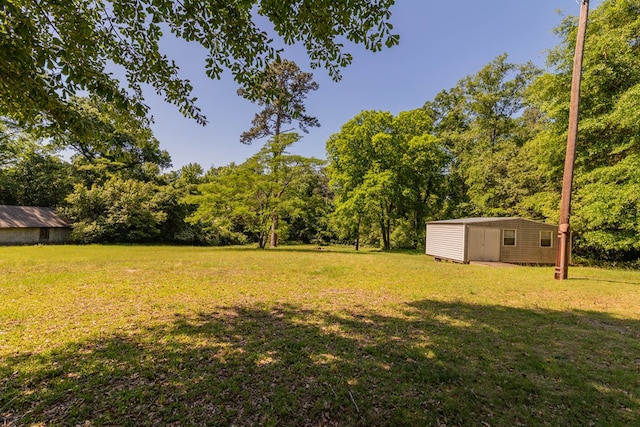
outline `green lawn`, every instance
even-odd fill
[[[493,268],[437,262],[423,255],[366,251],[357,253],[347,248],[292,247],[261,251],[250,248],[212,248],[118,246],[0,247],[0,425],[307,425],[568,426],[640,425],[640,272],[571,267],[569,281],[553,281],[553,267]]]

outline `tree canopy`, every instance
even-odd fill
[[[640,174],[638,159],[640,152],[640,119],[638,106],[640,102],[640,2],[636,0],[607,0],[591,13],[586,37],[576,163],[573,218],[577,250],[584,254],[610,260],[635,258],[640,254],[640,224],[638,214],[640,207],[637,191]],[[530,90],[531,102],[543,112],[547,119],[545,131],[528,143],[527,148],[539,158],[539,170],[543,169],[546,163],[552,166],[546,174],[540,174],[536,193],[543,196],[532,196],[540,210],[549,210],[549,202],[555,204],[553,194],[558,194],[562,171],[554,159],[563,155],[566,140],[572,56],[576,38],[576,19],[569,16],[556,30],[562,41],[549,55],[551,70],[535,81]]]
[[[375,51],[398,43],[399,37],[393,34],[390,22],[392,0],[356,0],[347,2],[328,0],[251,0],[221,3],[213,0],[168,1],[164,0],[98,0],[90,2],[77,2],[69,0],[6,0],[0,6],[0,116],[12,118],[21,124],[47,126],[51,132],[65,128],[76,120],[79,113],[72,96],[86,93],[141,116],[147,112],[143,97],[143,85],[149,85],[168,102],[177,105],[184,115],[204,124],[207,120],[197,105],[190,82],[180,77],[178,64],[161,51],[160,42],[165,33],[201,45],[206,50],[205,71],[210,78],[219,78],[225,69],[230,71],[241,85],[248,88],[260,85],[259,77],[267,64],[279,57],[282,47],[268,32],[270,24],[285,45],[301,43],[308,52],[312,67],[324,67],[336,79],[340,79],[340,68],[352,62],[351,54],[344,51],[344,40],[363,45],[367,49]],[[114,66],[124,68],[126,84],[122,84],[111,73]]]
[[[293,220],[314,215],[317,208],[317,188],[322,183],[314,178],[320,166],[323,162],[317,159],[288,154],[284,150],[298,139],[293,133],[282,134],[279,140],[272,139],[256,154],[239,165],[233,164],[215,169],[207,182],[199,185],[197,194],[186,197],[184,201],[198,206],[189,219],[193,223],[203,223],[205,229],[217,237],[220,241],[234,243],[258,242],[259,247],[264,248],[268,242],[274,247],[273,236],[277,229],[280,235],[286,235],[287,224]],[[279,153],[274,156],[274,150]]]
[[[342,126],[341,131],[331,136],[327,143],[330,184],[336,195],[334,221],[343,237],[356,240],[356,247],[361,237],[369,231],[378,230],[376,234],[384,249],[391,249],[392,229],[408,223],[411,247],[419,245],[424,220],[439,210],[438,206],[442,203],[443,173],[448,157],[438,139],[432,135],[433,121],[431,114],[423,108],[401,113],[395,117],[390,112],[364,111]]]
[[[462,78],[454,88],[440,92],[433,101],[427,103],[425,107],[433,112],[436,119],[436,134],[442,138],[452,156],[447,179],[452,193],[450,214],[457,216],[481,215],[488,216],[511,214],[515,202],[511,196],[514,188],[508,180],[513,171],[509,166],[522,144],[530,137],[529,133],[535,129],[530,119],[535,116],[534,111],[525,105],[525,92],[534,79],[541,73],[532,63],[520,64],[509,63],[507,54],[502,54],[486,65],[478,73]]]

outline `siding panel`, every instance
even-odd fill
[[[462,224],[436,224],[432,223],[427,225],[426,232],[426,254],[439,258],[447,259],[461,262],[465,262],[465,226]]]
[[[517,239],[515,247],[509,247],[501,246],[501,255],[500,257],[502,262],[527,264],[555,264],[556,250],[557,227],[552,225],[522,220],[513,220],[511,224],[502,226],[505,228],[515,228],[517,231]],[[552,247],[540,247],[540,231],[552,231]]]

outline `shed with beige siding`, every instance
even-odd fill
[[[473,261],[490,261],[519,264],[554,264],[556,253],[557,226],[536,221],[514,217],[508,218],[466,218],[428,222],[426,226],[426,254],[438,259],[443,259],[466,263]]]
[[[0,245],[38,244],[53,243],[57,244],[66,242],[70,234],[71,229],[70,225],[56,215],[53,208],[0,205]]]

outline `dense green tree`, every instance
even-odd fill
[[[60,205],[71,190],[72,184],[69,165],[56,155],[55,148],[38,140],[32,135],[23,131],[14,121],[3,117],[0,121],[0,204],[55,207]]]
[[[325,168],[314,165],[302,168],[298,186],[298,194],[301,201],[299,210],[294,211],[295,215],[290,215],[287,219],[289,241],[303,243],[326,244],[332,241],[334,237],[329,224],[329,219],[333,206],[333,194],[330,190]]]
[[[251,241],[258,242],[260,247],[264,247],[266,240],[266,234],[265,223],[269,222],[265,215],[264,207],[258,196],[259,187],[254,184],[260,171],[255,159],[251,158],[240,165],[232,164],[212,169],[206,173],[206,182],[199,185],[196,193],[185,197],[184,202],[196,207],[187,219],[190,224],[202,227],[212,238],[212,244],[239,244]]]
[[[209,244],[209,236],[200,226],[188,223],[185,219],[193,212],[193,207],[182,202],[185,196],[195,193],[197,184],[202,181],[202,168],[196,164],[187,165],[177,171],[160,176],[158,168],[149,168],[145,180],[134,178],[121,170],[111,168],[109,162],[102,158],[88,163],[84,158],[78,157],[66,167],[67,187],[65,192],[60,193],[60,201],[61,211],[72,224],[74,228],[72,239],[77,242],[88,243],[121,242],[155,242],[187,244]],[[47,188],[50,194],[55,188],[50,181]]]
[[[444,183],[443,176],[448,157],[439,141],[431,133],[433,129],[433,120],[428,110],[421,109],[401,113],[395,117],[387,112],[364,111],[341,127],[340,132],[331,136],[326,145],[330,163],[328,169],[332,189],[335,194],[336,207],[333,222],[338,228],[338,233],[344,237],[352,237],[358,247],[362,230],[369,230],[375,224],[379,231],[379,236],[383,249],[388,250],[392,247],[391,235],[395,224],[399,221],[408,221],[412,230],[411,244],[418,246],[425,218],[440,210],[444,199],[443,189]]]
[[[101,184],[114,177],[119,177],[125,179],[132,179],[144,182],[153,182],[162,185],[164,182],[160,168],[157,164],[148,162],[141,164],[133,164],[126,166],[123,163],[111,161],[105,158],[98,158],[93,160],[89,160],[81,156],[76,155],[71,158],[71,167],[70,171],[72,180],[76,183],[82,183],[89,187],[93,184]]]
[[[94,184],[89,188],[82,184],[77,184],[72,193],[66,198],[67,205],[62,210],[63,215],[71,221],[74,227],[71,236],[72,240],[83,243],[126,242],[148,242],[160,240],[162,227],[167,218],[167,214],[162,209],[164,201],[164,196],[156,184],[142,182],[137,180],[114,177],[99,185]]]
[[[205,181],[203,168],[197,163],[190,163],[177,170],[162,175],[156,180],[160,182],[159,192],[160,208],[167,216],[161,227],[161,241],[180,244],[208,244],[212,243],[210,235],[197,223],[192,224],[186,220],[195,210],[194,206],[184,202],[185,197],[198,193],[197,186]]]
[[[193,223],[200,223],[222,243],[243,241],[242,236],[248,236],[249,241],[257,242],[260,247],[264,249],[268,242],[267,236],[272,234],[274,217],[278,222],[276,226],[282,238],[286,239],[288,223],[306,214],[306,209],[314,205],[307,205],[310,181],[308,177],[311,172],[323,163],[319,160],[286,153],[286,148],[297,140],[297,134],[281,134],[278,140],[272,139],[256,154],[240,165],[233,164],[215,170],[209,174],[209,182],[198,186],[199,194],[185,198],[187,202],[197,205],[197,209],[189,220]]]
[[[451,154],[451,162],[448,169],[448,183],[453,206],[449,206],[449,214],[455,216],[479,215],[494,216],[513,213],[517,199],[513,197],[513,187],[510,177],[510,167],[523,144],[529,139],[530,120],[535,114],[526,110],[525,95],[527,89],[540,70],[530,63],[519,65],[508,62],[508,56],[504,54],[497,57],[478,72],[459,81],[455,88],[441,93],[425,106],[434,112],[436,119],[436,134],[444,140]]]
[[[579,191],[575,206],[574,227],[580,231],[576,241],[581,255],[591,258],[612,261],[637,259],[640,255],[640,177],[640,154],[629,154],[613,165],[600,167],[577,178]]]
[[[433,101],[427,102],[424,107],[431,112],[434,119],[434,133],[442,142],[445,147],[450,159],[445,175],[446,199],[441,218],[451,218],[468,216],[471,210],[469,198],[464,178],[460,172],[460,157],[456,155],[459,135],[469,129],[469,118],[465,111],[465,94],[460,84],[449,90],[443,90],[436,95]]]
[[[388,170],[391,159],[376,151],[376,146],[383,151],[386,147],[389,153],[393,155],[400,153],[383,142],[394,118],[389,112],[364,111],[342,126],[339,133],[332,135],[327,142],[327,152],[329,163],[328,170],[331,188],[334,192],[336,205],[333,222],[340,227],[337,231],[341,236],[354,239],[357,249],[359,245],[362,229],[369,227],[376,222],[376,215],[381,220],[384,227],[385,212],[377,212],[376,207],[381,207],[382,203],[372,205],[375,187],[374,177],[380,172]],[[383,227],[380,234],[385,234]]]
[[[418,248],[424,245],[425,221],[439,217],[444,207],[447,198],[446,189],[446,168],[450,161],[450,157],[440,139],[433,135],[433,117],[431,113],[422,109],[418,109],[401,113],[394,118],[393,127],[395,136],[399,141],[402,152],[398,167],[399,183],[401,187],[401,196],[399,204],[402,216],[406,222],[406,235],[405,239],[400,239],[400,228],[398,223],[396,237],[392,240],[396,246]]]
[[[113,103],[104,103],[95,98],[79,98],[75,100],[81,113],[78,120],[73,123],[69,128],[61,131],[53,139],[53,144],[61,149],[70,149],[74,151],[88,163],[94,163],[98,161],[109,165],[111,172],[119,172],[132,178],[141,179],[148,178],[147,164],[155,164],[160,170],[171,166],[171,159],[168,152],[160,149],[159,141],[153,136],[148,118],[134,116],[127,111],[118,110]]]
[[[575,177],[572,229],[577,233],[576,248],[579,254],[613,260],[637,258],[640,245],[638,230],[638,206],[634,192],[640,179],[637,157],[640,152],[640,116],[638,108],[640,100],[640,4],[637,0],[605,0],[599,7],[591,12],[585,45]],[[552,68],[532,85],[529,98],[544,114],[547,122],[544,130],[525,147],[537,166],[533,169],[539,182],[538,191],[523,199],[524,206],[542,216],[557,220],[557,205],[562,179],[562,168],[567,137],[570,81],[577,26],[576,17],[567,17],[556,31],[562,42],[549,54],[549,64]]]
[[[339,68],[351,63],[351,55],[343,51],[345,39],[374,51],[398,43],[398,36],[392,34],[388,21],[393,0],[358,0],[347,2],[327,0],[255,0],[222,3],[210,0],[177,1],[143,0],[76,2],[69,0],[8,0],[0,3],[0,115],[10,117],[24,125],[41,125],[56,133],[67,129],[79,119],[80,113],[72,96],[84,92],[140,116],[145,115],[147,109],[143,102],[143,85],[149,85],[169,102],[178,106],[183,114],[203,124],[207,121],[196,104],[189,81],[179,77],[179,67],[162,52],[159,46],[164,33],[201,45],[206,51],[205,71],[210,78],[217,78],[227,68],[244,87],[260,86],[261,82],[256,78],[267,63],[279,57],[279,44],[260,26],[271,27],[287,45],[301,43],[307,51],[313,67],[325,67],[333,77],[340,78]],[[122,85],[109,71],[111,64],[123,67],[127,85]]]
[[[15,122],[5,117],[0,117],[0,167],[1,167],[13,161],[17,156],[21,149],[20,147],[21,143],[20,140],[24,138],[24,135],[21,129],[17,126]]]
[[[187,187],[188,191],[194,190],[196,186],[204,181],[204,170],[200,164],[196,163],[190,163],[183,166],[178,171],[173,173],[174,177],[171,181],[175,182],[178,186],[183,187]]]
[[[13,121],[6,118],[0,117],[0,204],[14,204],[14,195],[13,180],[10,178],[9,167],[16,162],[19,152],[23,149],[25,142],[22,137],[22,132]]]
[[[0,204],[31,206],[56,207],[61,205],[67,195],[72,189],[71,170],[70,165],[58,157],[50,149],[28,141],[23,141],[17,146],[20,150],[9,163],[0,168]]]

